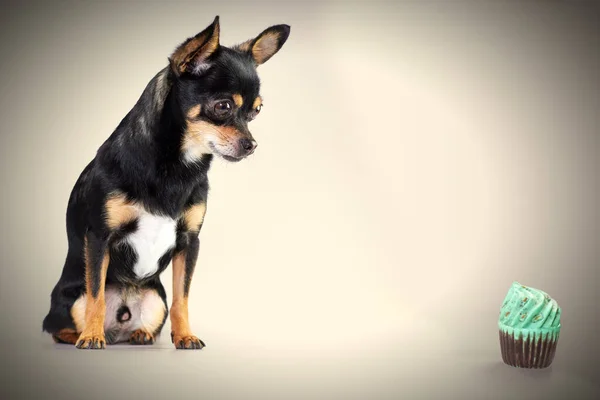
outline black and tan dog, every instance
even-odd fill
[[[169,58],[169,64],[152,79],[135,105],[99,149],[95,157],[82,172],[73,189],[68,204],[66,219],[68,242],[68,252],[62,274],[52,292],[50,310],[43,322],[43,330],[51,334],[56,342],[73,344],[82,349],[102,349],[106,343],[129,342],[135,344],[152,344],[164,325],[168,312],[166,294],[158,276],[172,263],[173,271],[173,297],[170,312],[172,341],[178,349],[201,349],[205,344],[192,334],[188,320],[188,295],[199,249],[199,234],[206,210],[208,186],[207,174],[214,154],[228,161],[238,161],[253,153],[257,145],[248,129],[248,124],[261,110],[260,83],[256,69],[278,52],[288,38],[290,27],[286,25],[272,26],[253,39],[232,47],[221,46],[219,42],[219,16],[208,28],[181,44]]]

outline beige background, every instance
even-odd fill
[[[0,392],[9,398],[282,399],[451,398],[594,398],[599,395],[597,328],[598,322],[600,120],[600,36],[593,24],[599,9],[591,5],[551,2],[321,3],[127,2],[13,4],[3,8],[1,25],[0,148],[2,217],[0,286],[2,383]],[[290,23],[291,35],[281,52],[260,69],[266,107],[251,127],[259,146],[253,157],[239,164],[214,163],[210,176],[212,186],[191,299],[191,325],[208,346],[202,352],[177,352],[170,346],[168,322],[156,347],[115,346],[103,352],[81,352],[69,346],[56,346],[40,331],[52,288],[58,278],[66,252],[65,206],[77,176],[129,109],[178,43],[206,27],[217,14],[221,16],[222,44],[232,44],[252,37],[271,24]],[[495,321],[503,298],[513,280],[548,291],[563,308],[563,331],[553,367],[542,371],[522,371],[501,364]],[[170,268],[162,278],[170,296]]]

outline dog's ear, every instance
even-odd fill
[[[233,47],[235,50],[250,54],[257,65],[263,64],[279,51],[288,38],[290,31],[290,26],[282,24],[269,27],[256,37]]]
[[[169,58],[169,61],[172,69],[178,76],[186,72],[193,74],[199,75],[210,67],[209,57],[220,47],[219,41],[220,29],[219,16],[216,16],[212,24],[202,31],[193,37],[189,38],[178,47]]]

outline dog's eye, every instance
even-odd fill
[[[233,108],[231,102],[229,101],[221,101],[217,103],[216,102],[214,109],[215,114],[220,117],[222,117],[226,116],[230,114]]]
[[[262,108],[262,104],[258,106],[249,114],[248,118],[250,121],[254,119],[260,112]]]

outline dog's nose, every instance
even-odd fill
[[[245,138],[241,138],[243,139],[240,139],[240,145],[243,149],[249,153],[253,152],[256,147],[257,147],[257,143],[256,141]]]

